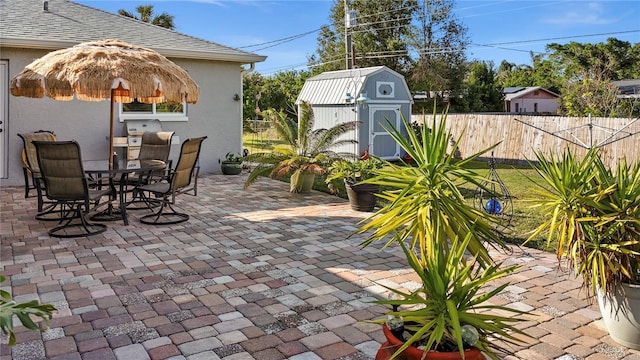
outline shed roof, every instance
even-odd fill
[[[345,96],[348,93],[355,98],[359,95],[368,77],[381,72],[388,72],[403,80],[404,86],[406,87],[403,76],[385,66],[375,66],[377,67],[360,68],[354,69],[325,72],[307,79],[296,101],[296,105],[304,101],[314,104],[326,105],[337,104],[343,104]],[[411,94],[407,86],[406,93]]]
[[[66,0],[47,0],[48,11],[45,11],[44,2],[33,0],[0,0],[0,44],[4,47],[13,47],[54,50],[69,47],[82,42],[111,38],[150,48],[168,57],[238,62],[244,64],[264,61],[266,57],[215,43],[154,25]]]

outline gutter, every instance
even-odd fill
[[[177,49],[156,48],[148,47],[167,57],[171,57],[185,59],[208,60],[235,62],[243,64],[251,64],[251,71],[253,70],[255,62],[261,62],[265,60],[266,56],[257,55],[249,53],[243,54],[200,51]],[[26,49],[51,50],[57,50],[67,48],[76,45],[81,42],[52,40],[32,39],[0,38],[0,44],[4,47],[10,47]]]

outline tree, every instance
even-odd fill
[[[410,41],[411,47],[417,52],[418,56],[413,62],[409,79],[411,89],[434,91],[448,94],[454,108],[466,72],[465,61],[465,51],[468,44],[467,29],[462,23],[458,21],[453,12],[455,0],[420,0],[414,14],[414,19]]]
[[[348,29],[355,52],[355,67],[386,66],[400,73],[406,73],[410,61],[408,45],[412,16],[417,0],[352,0],[347,3],[348,10],[357,11],[357,23]],[[309,65],[315,67],[314,73],[334,70],[345,69],[346,56],[345,39],[345,3],[341,0],[334,0],[330,15],[331,25],[322,28],[317,40],[318,44],[317,54],[310,57]]]
[[[243,115],[243,119],[255,119],[257,110],[268,108],[272,108],[283,111],[291,117],[295,117],[296,111],[292,107],[296,100],[299,93],[307,78],[312,74],[307,71],[301,71],[292,70],[279,72],[269,77],[265,77],[256,72],[245,75],[243,79],[244,96]],[[256,95],[260,94],[259,101]]]
[[[496,74],[492,62],[476,61],[469,66],[469,71],[464,83],[464,97],[460,100],[461,105],[459,111],[472,112],[502,111],[502,89],[495,81]]]
[[[498,68],[497,77],[497,82],[501,88],[512,87],[519,87],[534,86],[533,69],[531,66],[522,64],[518,65],[503,60]]]
[[[608,80],[613,81],[628,78],[636,78],[640,75],[637,64],[640,60],[640,45],[636,44],[632,47],[630,43],[613,38],[609,38],[606,43],[599,43],[595,44],[571,42],[567,44],[552,43],[547,45],[546,50],[550,51],[549,58],[554,64],[558,73],[563,74],[566,80],[573,81],[587,78],[597,80]]]
[[[164,12],[157,16],[154,16],[153,9],[153,5],[141,5],[136,8],[136,12],[139,14],[139,18],[133,13],[123,9],[118,9],[118,14],[148,23],[169,29],[173,30],[175,29],[174,20],[174,16],[167,14],[169,13]]]
[[[565,115],[574,116],[586,116],[590,114],[597,116],[622,116],[629,113],[628,102],[615,96],[617,91],[611,82],[618,80],[640,78],[640,44],[631,45],[630,43],[613,38],[609,38],[606,43],[598,43],[594,44],[573,42],[566,44],[551,43],[547,45],[548,57],[549,64],[563,79],[561,90],[562,98],[561,107]]]

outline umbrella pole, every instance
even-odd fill
[[[110,121],[109,144],[109,157],[108,155],[109,163],[109,170],[113,169],[113,165],[114,156],[113,158],[114,150],[113,142],[114,132],[114,95],[115,89],[111,89],[110,106]]]

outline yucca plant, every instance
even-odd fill
[[[510,324],[520,320],[516,317],[476,312],[494,309],[510,311],[517,316],[520,312],[489,305],[484,303],[503,290],[506,284],[484,293],[479,291],[492,281],[514,271],[515,266],[502,270],[493,261],[486,245],[506,249],[497,226],[497,219],[487,212],[475,208],[471,201],[466,201],[460,189],[462,185],[484,188],[485,177],[467,167],[468,163],[492,149],[495,145],[461,160],[454,158],[463,134],[451,144],[451,134],[446,128],[446,110],[438,121],[435,111],[430,129],[424,123],[418,130],[403,120],[407,135],[387,122],[386,130],[413,161],[412,165],[387,163],[383,168],[375,171],[376,176],[361,183],[380,185],[384,190],[378,195],[388,202],[383,207],[363,222],[357,232],[369,234],[362,246],[380,243],[385,247],[396,245],[401,247],[409,264],[421,279],[421,287],[408,294],[386,287],[400,299],[382,300],[378,303],[391,305],[395,308],[388,315],[402,318],[409,335],[391,357],[396,356],[413,344],[424,344],[423,357],[430,351],[450,351],[463,353],[470,345],[485,352],[494,359],[498,359],[490,346],[489,336],[497,335],[507,342],[517,341],[513,333],[522,333]],[[463,341],[467,333],[477,334],[477,341]],[[408,309],[395,309],[400,306]]]
[[[396,350],[392,357],[393,359],[410,346],[422,346],[427,351],[459,351],[462,357],[465,349],[477,348],[493,359],[498,360],[495,350],[507,351],[497,345],[495,338],[499,337],[504,343],[513,344],[521,341],[513,335],[520,334],[527,336],[513,325],[521,320],[520,316],[523,312],[503,306],[491,305],[488,301],[502,291],[508,284],[503,284],[485,293],[480,292],[488,287],[491,282],[507,275],[518,269],[516,265],[502,269],[500,264],[493,264],[483,269],[478,265],[475,257],[469,259],[465,252],[468,245],[472,238],[472,233],[468,233],[464,240],[448,243],[436,243],[433,256],[427,257],[424,265],[404,242],[399,242],[410,266],[420,277],[422,285],[414,291],[407,293],[382,285],[394,294],[393,299],[375,301],[380,304],[390,305],[396,308],[408,306],[407,310],[395,310],[386,314],[391,317],[402,320],[404,329],[409,334],[403,345]],[[384,324],[387,319],[379,319],[372,322]],[[510,312],[511,316],[503,315]]]
[[[640,161],[630,167],[623,158],[614,171],[603,165],[599,148],[593,148],[581,159],[579,159],[567,148],[561,157],[536,152],[536,163],[531,165],[543,179],[543,185],[536,190],[539,197],[532,206],[538,208],[546,214],[547,219],[534,230],[528,241],[541,234],[547,233],[547,246],[554,245],[558,259],[566,259],[568,264],[581,277],[588,294],[593,295],[598,287],[607,292],[614,291],[622,283],[638,283],[638,271],[640,263]]]
[[[387,201],[386,205],[366,220],[358,231],[362,233],[372,231],[363,246],[382,241],[386,246],[407,241],[409,247],[419,252],[421,265],[426,265],[427,257],[434,256],[434,251],[439,243],[454,242],[464,238],[471,232],[471,238],[468,244],[468,251],[476,257],[482,266],[487,266],[492,262],[485,244],[507,248],[495,226],[497,219],[466,201],[460,190],[460,186],[484,187],[483,183],[486,179],[476,171],[467,168],[467,164],[493,149],[495,145],[461,160],[454,159],[454,155],[463,134],[450,146],[451,133],[446,129],[446,110],[438,123],[435,113],[430,129],[424,123],[422,131],[417,132],[403,119],[407,135],[389,123],[385,126],[386,130],[401,147],[414,161],[411,167],[387,162],[383,168],[376,171],[376,176],[362,183],[380,185],[384,190],[378,196]]]
[[[529,239],[547,231],[547,245],[555,246],[559,261],[566,260],[577,276],[581,277],[583,286],[589,299],[596,294],[603,321],[612,339],[625,346],[640,350],[640,273],[640,161],[630,166],[623,158],[613,171],[603,164],[599,148],[593,148],[580,160],[567,149],[561,157],[546,156],[541,152],[536,153],[537,163],[534,167],[543,180],[543,187],[538,191],[539,197],[534,204],[546,214],[547,220],[537,227]]]
[[[11,299],[10,293],[0,289],[0,329],[4,335],[8,335],[8,346],[14,345],[16,340],[13,330],[13,324],[14,316],[16,316],[22,325],[28,329],[33,330],[38,330],[42,331],[38,324],[33,321],[31,317],[41,318],[45,323],[52,318],[53,311],[57,310],[50,304],[40,304],[37,300],[21,303],[17,303]],[[0,283],[5,282],[5,277],[0,275]]]
[[[355,121],[338,124],[328,129],[313,129],[314,121],[313,109],[309,103],[304,102],[301,106],[301,113],[298,121],[287,117],[286,112],[270,109],[263,112],[263,116],[274,125],[277,135],[286,144],[277,146],[272,152],[266,152],[251,154],[245,159],[249,162],[258,163],[249,175],[245,183],[245,188],[249,187],[261,176],[268,176],[272,178],[280,178],[290,174],[291,192],[301,192],[305,175],[309,174],[318,175],[323,175],[334,160],[354,157],[352,153],[339,153],[333,150],[337,146],[354,143],[353,139],[340,139],[340,136],[349,131],[354,130],[356,125]]]

